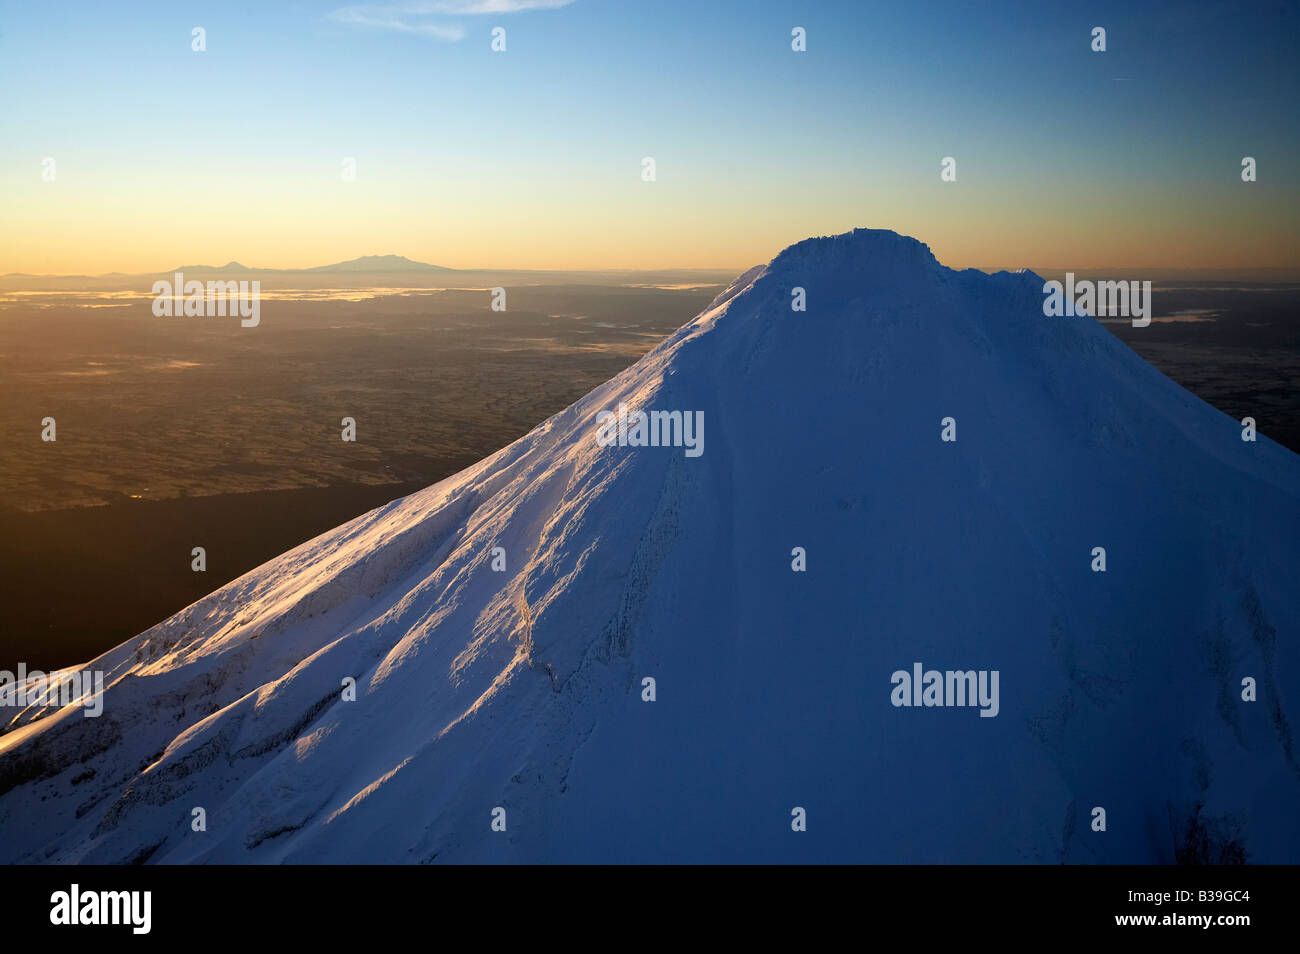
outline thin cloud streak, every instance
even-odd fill
[[[467,35],[462,26],[422,18],[437,16],[472,16],[490,14],[505,14],[536,9],[555,9],[569,5],[574,0],[421,0],[408,3],[341,7],[329,13],[328,18],[338,23],[350,26],[424,35],[450,42],[459,41]]]

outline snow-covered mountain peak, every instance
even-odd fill
[[[706,310],[635,364],[512,444],[459,474],[347,523],[262,566],[89,664],[106,675],[102,718],[35,704],[11,719],[0,741],[0,812],[6,861],[1168,861],[1205,848],[1259,860],[1300,861],[1295,723],[1300,602],[1291,573],[1300,560],[1300,459],[1267,439],[1243,443],[1239,425],[1157,373],[1094,320],[1045,318],[1035,275],[947,270],[922,243],[882,230],[801,241],[738,279]],[[913,670],[998,675],[997,706],[901,705],[894,679]],[[699,455],[674,442],[601,441],[603,416],[638,411],[699,423]],[[1090,828],[1094,807],[1108,812],[1106,833]],[[806,831],[791,830],[793,809],[806,811]],[[1257,685],[1256,702],[1242,699],[1243,678]]]
[[[886,229],[856,228],[850,232],[837,235],[807,238],[788,247],[776,256],[770,266],[770,271],[795,273],[808,270],[837,271],[845,268],[878,270],[897,269],[895,275],[898,280],[920,279],[943,267],[935,258],[928,245],[914,238]]]

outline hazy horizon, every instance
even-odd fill
[[[711,276],[739,274],[754,264],[741,266],[691,265],[648,267],[588,266],[544,266],[521,264],[483,264],[459,266],[416,260],[402,253],[365,253],[346,259],[322,263],[286,265],[251,264],[236,255],[223,263],[197,262],[132,271],[84,272],[33,272],[11,271],[0,273],[0,279],[23,278],[80,279],[150,277],[185,269],[217,272],[228,270],[292,274],[307,273],[369,276],[410,274],[415,272],[456,274],[537,272],[546,274],[599,275],[698,273]],[[1027,270],[1046,277],[1073,271],[1080,275],[1102,273],[1117,278],[1139,273],[1154,280],[1203,276],[1223,280],[1242,279],[1285,283],[1300,281],[1300,264],[1178,267],[1146,266],[1140,263],[1114,264],[1076,268],[1072,266],[1033,264],[951,263],[940,261],[947,267],[957,270],[969,268],[987,272]],[[403,259],[412,267],[342,268],[367,260]]]

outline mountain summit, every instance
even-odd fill
[[[363,256],[352,260],[306,269],[311,272],[382,272],[429,271],[454,271],[448,268],[415,261],[400,255],[389,254]]]
[[[1242,426],[1162,376],[1092,319],[1044,318],[1041,278],[945,269],[922,243],[884,230],[804,240],[736,280],[713,304],[631,367],[480,464],[300,545],[85,666],[105,673],[102,717],[33,704],[13,718],[0,742],[3,861],[308,862],[1049,862],[1300,861],[1300,779],[1290,710],[1299,697],[1300,458],[1264,437],[1243,442]]]
[[[180,266],[171,270],[191,273],[256,272],[270,275],[300,273],[373,273],[396,272],[451,272],[455,269],[415,261],[400,255],[390,254],[364,256],[354,259],[326,265],[297,269],[251,268],[233,260],[222,266],[196,265]]]

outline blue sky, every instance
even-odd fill
[[[0,270],[133,270],[170,248],[185,261],[236,258],[283,266],[389,250],[452,265],[737,266],[763,259],[802,237],[864,225],[910,231],[952,264],[1154,265],[1295,264],[1300,237],[1295,215],[1300,16],[1294,3],[773,3],[576,0],[558,8],[479,13],[420,13],[482,4],[477,0],[428,4],[11,4],[0,29],[0,179],[11,200]],[[346,190],[336,184],[340,157],[356,157],[359,180]],[[1241,156],[1258,158],[1259,182],[1240,183]],[[957,158],[957,182],[939,182],[939,161]],[[42,157],[57,158],[58,182],[40,181]],[[793,26],[807,29],[807,53],[789,48]],[[1090,50],[1092,27],[1107,29],[1107,52]],[[643,156],[656,158],[657,182],[640,181]],[[506,28],[507,52],[491,52],[491,29]],[[190,50],[194,26],[206,29],[206,53]],[[424,30],[463,31],[460,40],[439,39]]]

